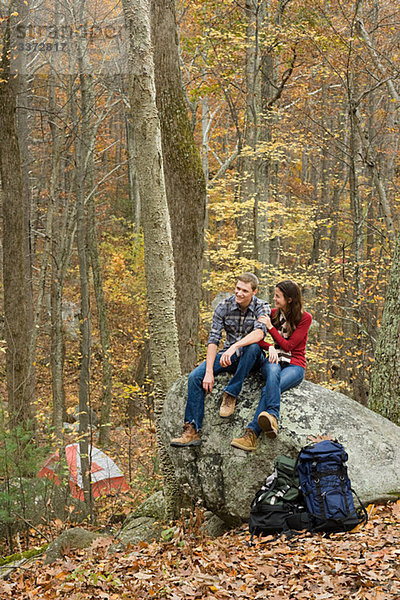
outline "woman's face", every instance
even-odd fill
[[[287,309],[288,303],[284,296],[283,292],[277,287],[275,289],[274,297],[275,307],[284,311]]]

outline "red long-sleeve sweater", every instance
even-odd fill
[[[286,339],[281,336],[275,327],[268,330],[269,333],[273,338],[285,352],[291,352],[291,359],[290,364],[297,365],[305,368],[306,364],[305,351],[308,333],[312,320],[311,314],[307,312],[303,312],[302,318],[294,331],[289,338]],[[271,344],[263,340],[259,344],[263,349],[267,349]],[[277,309],[272,309],[271,314],[271,320],[277,310]]]

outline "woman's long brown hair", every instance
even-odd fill
[[[277,284],[276,286],[282,293],[285,299],[288,303],[286,312],[284,314],[288,324],[287,328],[289,337],[293,333],[301,319],[304,311],[302,294],[298,285],[293,280],[286,280]],[[279,324],[281,308],[275,314],[272,320],[272,322],[275,327]],[[292,302],[288,302],[290,298]]]

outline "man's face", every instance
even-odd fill
[[[241,309],[245,309],[250,303],[254,295],[256,294],[257,290],[253,290],[251,284],[243,282],[238,280],[234,291],[235,297],[237,303]]]

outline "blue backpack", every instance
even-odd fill
[[[368,519],[365,508],[352,488],[345,464],[348,458],[346,451],[340,443],[327,440],[306,446],[300,451],[297,462],[300,485],[311,521],[311,531],[336,532],[349,531],[361,523],[365,523]],[[353,492],[361,505],[361,510],[356,510],[353,499]]]

